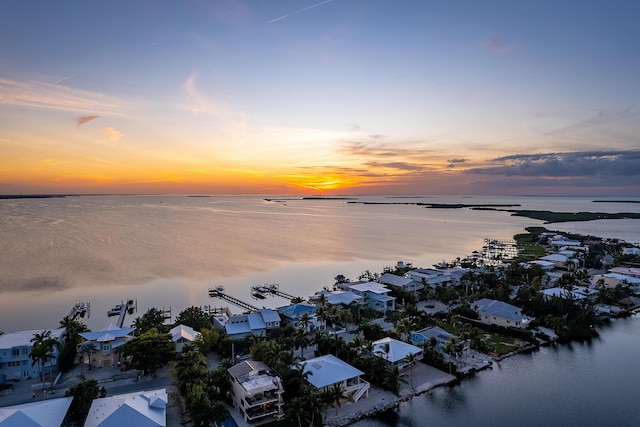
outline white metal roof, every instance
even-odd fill
[[[356,290],[360,292],[372,292],[378,294],[385,294],[390,292],[390,289],[382,284],[374,282],[365,282],[348,286],[350,287],[348,288]]]
[[[32,346],[33,343],[31,341],[35,334],[39,334],[44,332],[48,330],[38,329],[40,330],[31,330],[8,333],[0,335],[0,348],[4,348],[6,349],[14,347],[27,346]],[[51,330],[51,338],[59,339],[64,332],[65,332],[65,328],[61,328],[59,329]]]
[[[198,337],[201,334],[192,328],[186,325],[178,325],[173,328],[170,331],[173,341],[176,342],[181,339],[184,339],[191,342],[195,341]]]
[[[365,373],[332,355],[324,355],[301,363],[305,366],[303,372],[310,372],[307,381],[315,387],[320,388],[325,387],[340,382],[357,377]]]
[[[84,426],[89,427],[127,427],[166,426],[166,406],[168,402],[168,397],[166,389],[156,389],[158,390],[144,391],[118,395],[100,399],[95,399],[92,404]]]
[[[59,427],[62,423],[64,418],[74,397],[61,398],[4,407],[0,407],[0,427]]]
[[[393,363],[406,359],[411,354],[420,355],[423,351],[421,348],[395,339],[388,337],[373,342],[373,354],[386,360]],[[388,351],[385,349],[388,344]]]

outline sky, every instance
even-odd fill
[[[93,193],[201,194],[322,194],[640,195],[640,3],[636,0],[485,0],[219,0],[5,1],[0,1],[0,194]]]

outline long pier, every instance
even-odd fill
[[[291,300],[300,298],[296,296],[279,290],[279,284],[267,284],[254,286],[251,289],[253,295],[256,296],[260,295],[264,297],[264,294],[268,294],[280,296],[280,297]]]
[[[213,289],[209,289],[209,296],[213,298],[219,298],[229,302],[238,306],[246,310],[253,311],[259,310],[259,308],[245,302],[229,295],[224,292],[224,288],[222,286]]]
[[[132,310],[137,307],[137,303],[133,299],[129,299],[126,303],[122,302],[121,304],[117,304],[115,307],[108,311],[108,316],[110,317],[118,314],[118,319],[115,326],[122,328],[127,311]]]

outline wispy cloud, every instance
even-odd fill
[[[196,83],[197,78],[196,74],[191,74],[186,80],[183,85],[183,90],[186,96],[186,103],[182,105],[182,108],[193,113],[204,113],[219,116],[228,116],[230,113],[229,109],[222,105],[211,101],[204,96],[197,88]]]
[[[118,131],[111,127],[110,127],[100,130],[103,134],[107,135],[112,142],[116,142],[122,138],[123,137],[122,133]]]
[[[128,109],[128,103],[121,99],[100,93],[73,88],[60,84],[29,81],[24,82],[0,78],[0,104],[6,104],[20,107],[44,109],[63,111],[95,111],[104,114],[121,114]]]
[[[595,151],[535,154],[521,154],[502,157],[494,159],[494,166],[472,168],[467,171],[471,173],[514,176],[545,177],[631,176],[636,177],[640,175],[640,151],[634,150],[627,151]]]
[[[321,2],[320,2],[301,9],[295,11],[288,14],[283,15],[273,19],[267,22],[267,24],[270,24],[281,20],[298,14],[331,2],[334,0],[326,0]]]
[[[93,115],[89,116],[85,116],[76,118],[77,127],[81,126],[83,124],[91,121],[96,119],[100,117],[99,115]]]

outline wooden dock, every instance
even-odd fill
[[[239,299],[229,295],[225,293],[223,287],[219,286],[219,287],[213,289],[209,289],[209,296],[212,298],[219,298],[238,306],[246,310],[251,311],[256,311],[260,309]]]
[[[256,296],[260,295],[264,297],[266,295],[274,295],[279,296],[286,299],[291,300],[299,298],[297,296],[284,292],[279,289],[279,284],[266,284],[262,285],[253,286],[251,289],[252,294]]]

